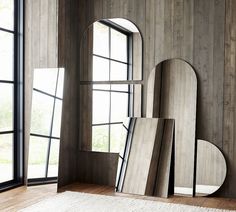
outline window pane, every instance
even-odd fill
[[[13,79],[13,65],[14,65],[13,61],[14,55],[13,57],[14,49],[14,42],[13,44],[14,37],[12,33],[8,33],[6,32],[0,31],[0,80],[8,80],[12,81]],[[1,21],[1,17],[0,19]],[[1,0],[0,1],[1,3]]]
[[[128,74],[128,66],[125,64],[117,62],[111,61],[111,73],[110,80],[127,80]]]
[[[93,126],[92,129],[92,151],[95,151],[108,152],[108,137],[109,129],[108,125],[103,125],[105,126]]]
[[[28,178],[40,178],[45,177],[46,164],[47,152],[48,148],[48,144],[49,140],[46,138],[37,137],[31,136],[30,139],[29,148],[29,152],[28,171]]]
[[[0,83],[0,131],[12,131],[13,129],[13,85],[11,84],[4,83]]]
[[[60,100],[56,100],[55,105],[54,118],[53,123],[53,127],[52,136],[56,137],[60,137],[61,120],[62,108],[62,101]]]
[[[110,90],[110,85],[101,85],[97,84],[99,85],[93,85],[93,89],[97,89],[106,90]]]
[[[111,90],[119,91],[123,91],[128,92],[128,85],[124,85],[120,84],[122,85],[113,84],[112,86],[111,84]]]
[[[127,59],[127,36],[115,30],[111,29],[111,58],[114,59],[119,60],[124,62],[128,62]]]
[[[101,58],[94,56],[93,57],[93,80],[96,81],[105,81],[109,80],[109,61],[110,60]]]
[[[60,98],[63,98],[63,94],[64,80],[64,68],[60,68],[59,71],[58,83],[57,88],[57,92],[56,96]]]
[[[0,135],[0,183],[11,180],[13,180],[13,138],[12,134],[6,134],[4,135]]]
[[[59,140],[53,139],[51,141],[50,155],[49,160],[48,173],[48,177],[57,177],[58,175],[58,168],[59,152]]]
[[[126,134],[123,128],[122,124],[112,124],[110,127],[110,146],[111,144],[110,150],[111,152],[115,152],[120,153],[121,156],[123,156],[122,154],[124,147],[126,138]]]
[[[109,121],[109,101],[110,97],[109,92],[97,91],[93,91],[93,124],[108,123]]]
[[[32,107],[31,126],[31,133],[41,134],[44,135],[48,135],[50,134],[51,124],[52,115],[53,105],[54,98],[51,97],[40,93],[36,91],[34,91],[33,94]]]
[[[118,93],[112,92],[111,95],[111,122],[123,122],[126,117],[127,117],[128,113],[128,94],[124,93]]]
[[[56,87],[57,76],[58,72],[58,68],[50,68],[46,69],[34,69],[34,76],[33,87],[40,90],[48,93],[52,95],[55,95]]]
[[[99,55],[107,57],[109,57],[109,28],[106,26],[98,22],[95,22],[93,25],[94,29],[93,36],[93,53]]]
[[[5,28],[11,30],[13,30],[14,24],[14,1],[12,0],[0,0],[0,26],[1,28]]]

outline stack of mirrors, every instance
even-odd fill
[[[120,142],[123,147],[119,154],[120,162],[117,169],[116,186],[116,190],[120,192],[161,197],[167,197],[171,194],[177,195],[198,196],[205,196],[214,193],[220,188],[224,181],[226,176],[226,164],[224,156],[218,148],[210,142],[196,139],[197,82],[197,78],[194,70],[191,65],[180,59],[170,59],[161,62],[151,71],[147,83],[147,91],[146,118],[129,118],[123,125],[123,129],[127,136]],[[124,19],[110,19],[96,22],[87,29],[81,42],[80,93],[80,140],[85,142],[80,144],[82,151],[87,150],[91,151],[93,119],[96,114],[93,113],[93,91],[101,89],[111,92],[116,84],[122,85],[127,84],[134,97],[133,113],[128,116],[135,117],[141,117],[141,100],[142,56],[142,42],[141,35],[135,25]],[[123,78],[115,78],[119,75],[113,75],[110,69],[109,79],[102,75],[98,74],[101,67],[97,67],[95,62],[99,59],[105,61],[110,58],[110,63],[118,62],[120,61],[112,61],[110,57],[99,56],[100,53],[93,52],[96,47],[93,43],[93,29],[100,24],[108,24],[114,22],[121,31],[128,26],[135,35],[136,43],[133,41],[133,51],[132,53],[133,61],[127,61],[127,70],[131,64],[133,68],[133,75],[129,74]],[[117,164],[117,155],[113,156],[112,163]],[[113,185],[116,179],[106,179]],[[96,154],[96,157],[102,157],[102,153]],[[110,157],[108,152],[103,158]],[[115,168],[110,176],[114,177]],[[86,173],[81,173],[83,180]],[[105,165],[109,168],[109,162]],[[104,169],[105,176],[107,168]],[[123,27],[121,23],[125,23]],[[101,41],[104,39],[99,37]]]

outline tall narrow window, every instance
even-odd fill
[[[124,140],[122,133],[122,126],[124,119],[128,116],[131,109],[132,101],[132,97],[131,93],[132,85],[124,84],[103,84],[101,85],[97,84],[93,86],[93,97],[92,138],[92,151],[115,152],[120,152],[120,141]],[[133,34],[120,28],[116,25],[113,25],[109,22],[95,22],[93,26],[93,81],[127,81],[132,72],[129,62],[131,54],[132,35]]]
[[[22,14],[23,9],[22,1],[12,0],[0,0],[0,174],[0,190],[15,184],[22,183],[23,173],[23,137],[22,133],[23,129],[23,86],[23,69],[22,65],[23,57],[22,44],[23,38],[22,31],[23,27]]]
[[[31,129],[29,151],[28,177],[30,183],[35,183],[56,180],[58,173],[58,163],[59,151],[60,131],[61,120],[62,106],[62,95],[63,89],[64,69],[52,68],[48,69],[34,69],[33,95],[32,102],[31,125]]]

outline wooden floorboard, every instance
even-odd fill
[[[216,208],[223,209],[236,210],[236,199],[215,198],[211,197],[198,197],[194,198],[188,197],[173,196],[167,199],[163,198],[151,197],[136,195],[124,194],[120,193],[116,193],[112,187],[95,185],[87,184],[82,184],[77,183],[61,188],[59,192],[68,191],[73,191],[90,193],[97,194],[115,196],[119,196],[138,199],[152,200],[156,201],[173,203],[191,205],[206,207]],[[9,211],[13,212],[26,207],[34,204],[46,198],[57,195],[57,184],[49,184],[45,185],[26,187],[24,186],[0,193],[0,211]]]

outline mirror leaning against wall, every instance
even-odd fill
[[[124,129],[123,123],[126,118],[132,116],[141,117],[142,79],[142,39],[141,34],[136,26],[131,21],[121,18],[115,18],[113,19],[104,19],[95,22],[87,28],[81,41],[80,58],[80,126],[80,150],[85,151],[117,153],[121,156],[125,146],[126,138],[126,133]],[[119,156],[118,172],[123,159]]]

